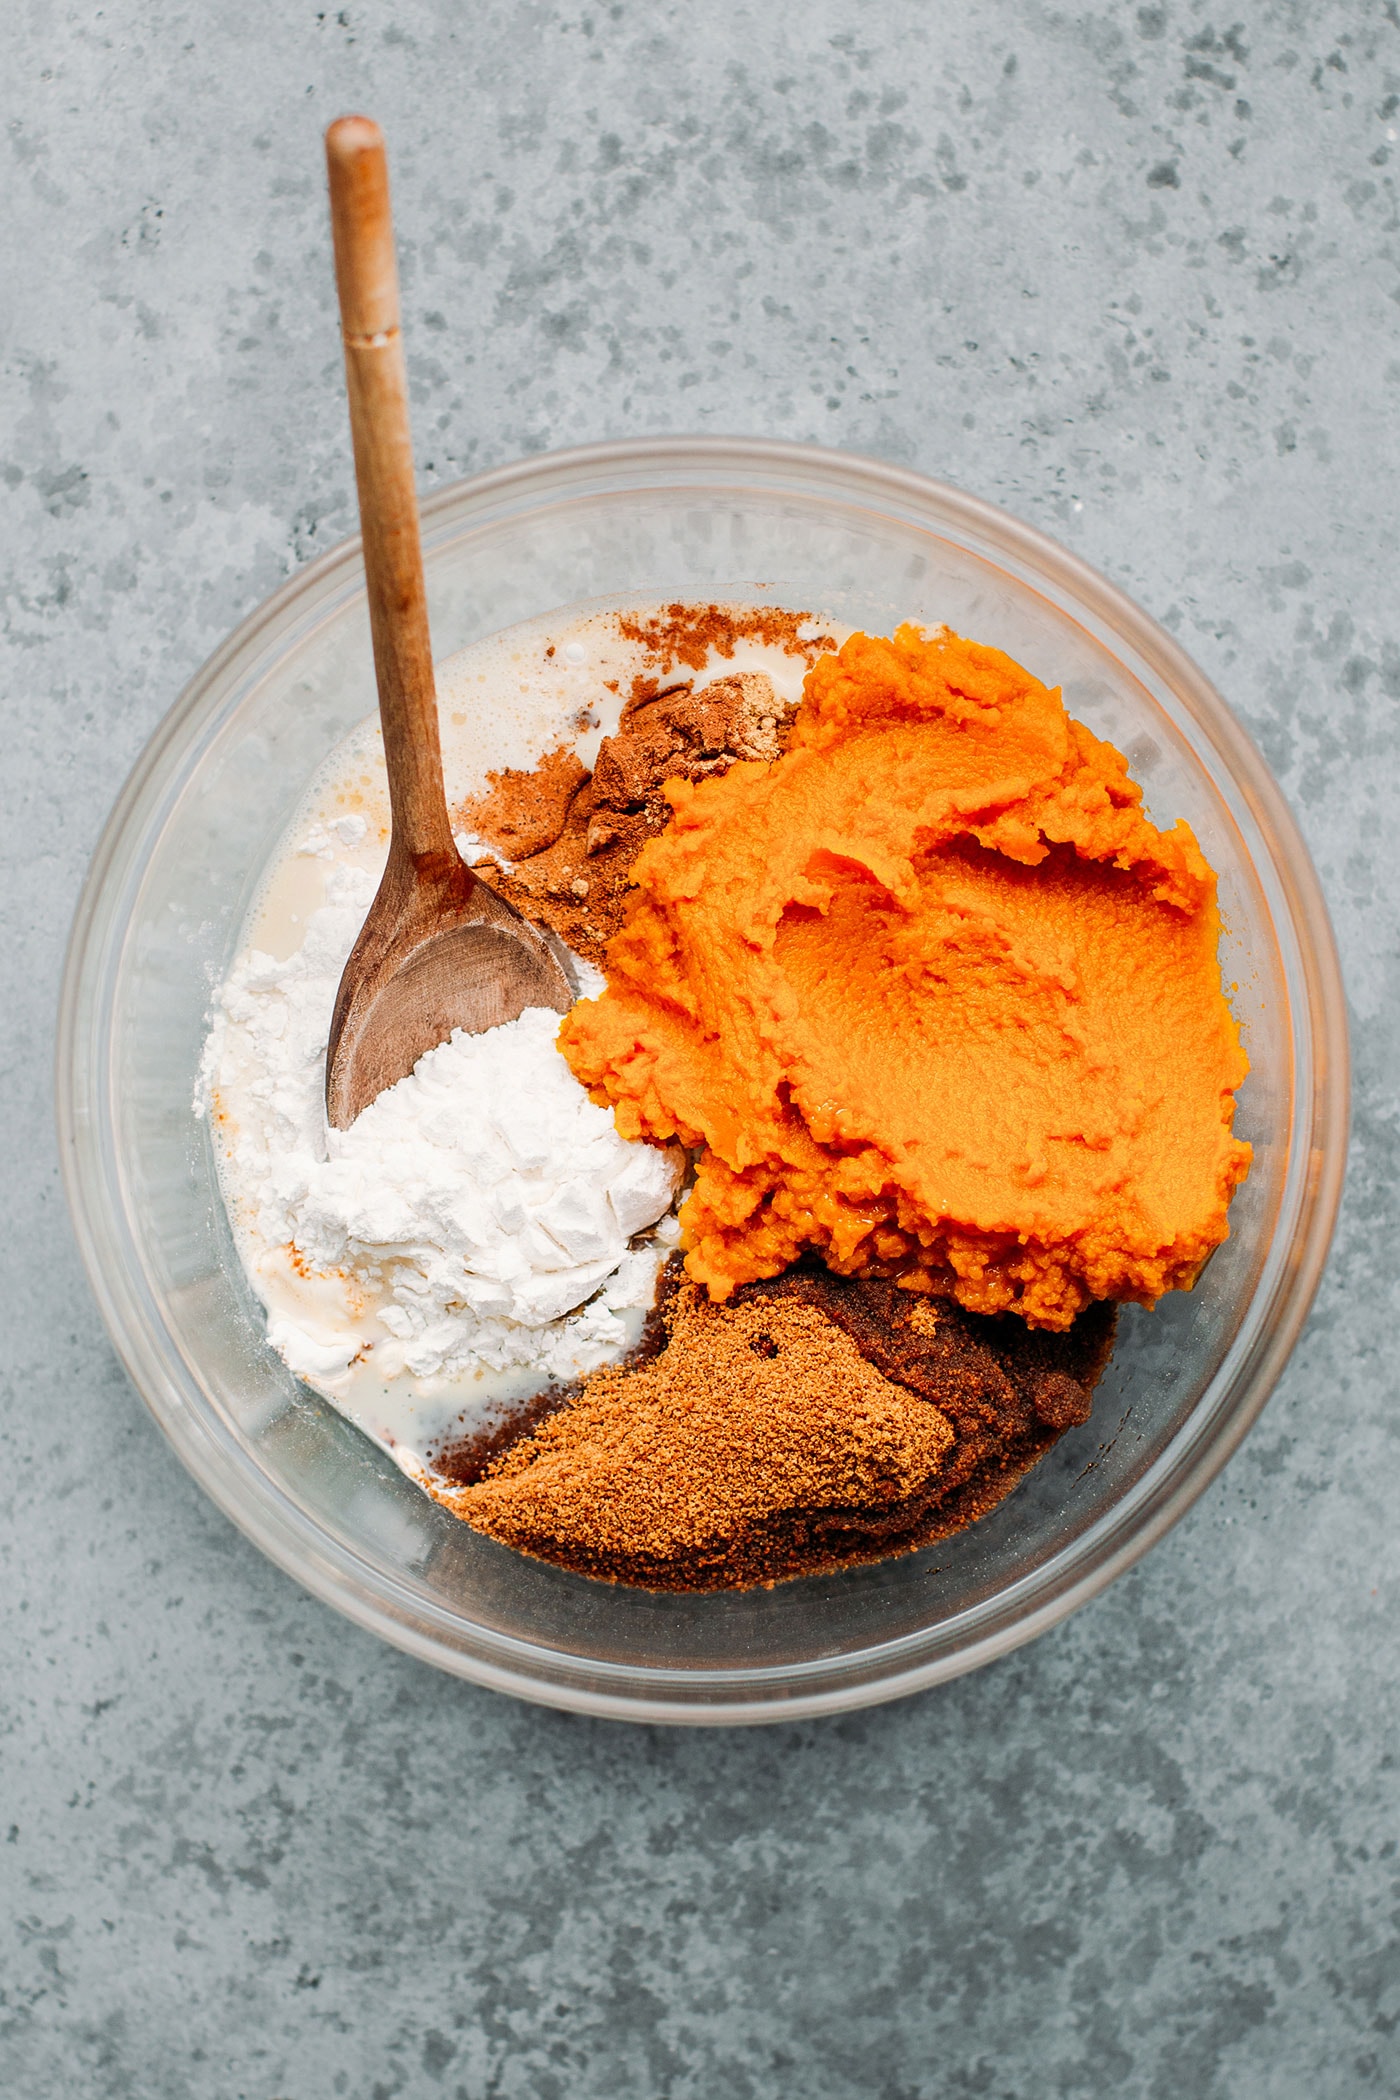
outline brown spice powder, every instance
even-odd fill
[[[679,664],[696,671],[703,667],[711,651],[729,660],[739,642],[748,641],[780,648],[792,656],[801,656],[809,668],[819,655],[836,647],[831,636],[802,637],[800,629],[814,620],[810,613],[763,606],[731,606],[675,602],[660,614],[647,619],[618,615],[618,628],[623,638],[638,643],[647,651],[648,665],[663,677]]]
[[[607,943],[623,922],[633,866],[646,841],[664,829],[672,815],[662,787],[668,778],[700,779],[740,760],[772,760],[784,749],[789,716],[765,674],[749,672],[713,678],[697,690],[692,676],[714,653],[729,659],[741,640],[779,647],[808,666],[835,644],[829,635],[805,638],[798,633],[811,616],[777,609],[674,604],[652,620],[618,618],[619,632],[646,652],[614,736],[604,739],[591,776],[572,751],[561,747],[530,770],[492,773],[486,794],[466,798],[453,813],[457,823],[478,834],[513,864],[508,872],[483,859],[475,871],[526,916],[558,933],[573,951],[601,968]]]
[[[459,806],[459,820],[475,831],[511,861],[527,860],[553,845],[564,831],[572,803],[590,776],[574,751],[561,747],[546,755],[532,770],[491,773],[488,794],[478,798],[468,798]]]

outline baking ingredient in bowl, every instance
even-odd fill
[[[434,1496],[477,1528],[530,1553],[587,1574],[659,1589],[702,1589],[770,1583],[908,1552],[987,1514],[1070,1425],[1084,1421],[1113,1340],[1114,1308],[1095,1305],[1064,1334],[1034,1334],[1018,1318],[980,1319],[948,1300],[913,1296],[884,1281],[846,1280],[806,1266],[775,1280],[742,1287],[721,1307],[698,1285],[667,1272],[655,1355],[639,1365],[607,1366],[505,1449],[446,1451],[425,1483]]]
[[[666,1243],[633,1250],[631,1242],[668,1213],[684,1170],[681,1152],[622,1140],[610,1112],[590,1102],[554,1046],[559,1016],[538,1008],[480,1036],[458,1034],[423,1057],[411,1074],[379,1096],[346,1131],[327,1130],[321,1096],[326,1013],[373,884],[359,871],[343,870],[297,951],[283,962],[254,950],[239,958],[220,994],[212,1063],[227,1085],[241,1059],[257,1067],[270,1122],[235,1138],[230,1162],[261,1243],[305,1281],[319,1272],[344,1284],[338,1303],[374,1312],[374,1321],[336,1319],[334,1297],[314,1327],[287,1309],[269,1319],[269,1337],[298,1375],[333,1379],[374,1352],[382,1375],[449,1376],[480,1363],[499,1370],[528,1365],[543,1377],[576,1375],[581,1345],[625,1342],[619,1311],[649,1304]],[[554,1326],[601,1290],[584,1331]]]
[[[638,626],[652,661],[667,664],[669,684],[646,668],[636,674],[615,732],[601,740],[591,772],[568,747],[552,752],[534,768],[494,772],[487,793],[463,800],[460,821],[482,838],[507,865],[482,862],[479,870],[522,914],[555,930],[575,953],[602,967],[608,942],[623,922],[635,861],[646,842],[666,828],[673,812],[664,792],[665,782],[717,777],[738,760],[770,763],[783,749],[797,697],[779,693],[768,670],[741,669],[716,677],[694,676],[692,666],[706,667],[706,648],[733,649],[737,640],[734,616],[721,608],[673,605],[664,617]],[[833,643],[825,633],[807,638],[805,616],[763,608],[758,615],[769,643],[810,664]]]
[[[812,666],[785,754],[771,765],[737,764],[715,779],[667,784],[674,821],[639,854],[627,924],[607,948],[608,989],[565,1017],[559,1042],[579,1078],[615,1107],[620,1131],[704,1148],[683,1217],[689,1273],[719,1298],[816,1250],[836,1272],[897,1276],[909,1289],[951,1289],[967,1308],[1061,1329],[1094,1297],[1151,1302],[1189,1283],[1227,1230],[1226,1210],[1250,1153],[1232,1134],[1233,1096],[1248,1067],[1220,982],[1215,878],[1185,823],[1163,833],[1146,818],[1123,756],[1069,717],[1059,696],[998,650],[906,625],[889,641],[858,634]]]

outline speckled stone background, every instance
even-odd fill
[[[1018,0],[804,0],[802,7],[434,0],[8,2],[0,26],[8,162],[0,223],[5,731],[0,786],[5,1358],[0,1817],[0,2092],[9,2100],[392,2100],[1100,2099],[1339,2100],[1400,2093],[1396,1272],[1400,349],[1400,16],[1393,0],[1178,0],[1081,8]],[[945,475],[1058,534],[1164,618],[1234,701],[1291,792],[1331,896],[1353,1000],[1358,1101],[1349,1201],[1315,1317],[1275,1400],[1230,1470],[1144,1566],[1038,1646],[955,1686],[846,1720],[744,1733],[670,1733],[568,1719],[447,1681],[343,1624],[261,1560],[184,1477],[113,1360],[72,1252],[50,1137],[49,1068],[59,958],[86,859],[123,774],[188,675],[250,606],[353,523],[319,159],[323,123],[363,105],[392,133],[424,485],[558,443],[647,430],[757,431],[861,449]]]

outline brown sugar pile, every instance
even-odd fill
[[[1032,1334],[1018,1319],[988,1320],[879,1282],[853,1281],[806,1269],[742,1289],[723,1307],[669,1271],[659,1312],[664,1345],[648,1360],[599,1370],[549,1417],[521,1422],[515,1441],[456,1468],[447,1453],[431,1493],[474,1527],[521,1550],[590,1576],[666,1591],[753,1586],[876,1560],[929,1543],[987,1513],[1071,1423],[1085,1419],[1112,1340],[1113,1308],[1094,1307],[1066,1334]]]
[[[952,1298],[910,1294],[889,1280],[841,1278],[816,1265],[792,1270],[773,1280],[744,1287],[741,1295],[796,1299],[816,1306],[851,1338],[871,1365],[946,1414],[956,1441],[924,1514],[913,1510],[898,1542],[886,1538],[867,1559],[933,1542],[987,1515],[1067,1430],[1089,1420],[1096,1388],[1112,1353],[1118,1306],[1103,1300],[1088,1307],[1066,1331],[1032,1330],[1015,1313],[990,1317],[968,1312]]]
[[[696,1285],[684,1284],[668,1312],[669,1346],[651,1364],[594,1373],[579,1399],[495,1463],[483,1483],[464,1490],[460,1513],[478,1529],[580,1571],[663,1587],[702,1587],[764,1580],[784,1571],[794,1533],[833,1510],[897,1508],[937,1474],[954,1439],[944,1415],[881,1377],[843,1332],[801,1301],[749,1302],[718,1318]]]
[[[508,873],[486,859],[475,870],[525,915],[554,929],[574,952],[601,967],[606,944],[621,924],[633,865],[647,840],[665,828],[673,811],[661,792],[663,781],[679,777],[694,781],[728,769],[736,760],[769,761],[781,755],[792,710],[781,701],[766,673],[740,672],[700,684],[677,673],[701,669],[712,652],[728,658],[742,639],[776,645],[808,664],[832,645],[829,636],[803,640],[797,632],[808,616],[773,609],[675,605],[660,619],[641,622],[618,616],[622,636],[642,645],[645,653],[615,735],[603,739],[592,774],[566,747],[553,752],[532,770],[492,773],[487,793],[460,803],[456,818],[513,863]]]

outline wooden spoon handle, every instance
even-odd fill
[[[394,851],[411,855],[455,854],[443,785],[438,721],[415,489],[386,157],[382,132],[368,117],[344,116],[329,127],[325,137],[338,293],[373,645],[392,809]]]

